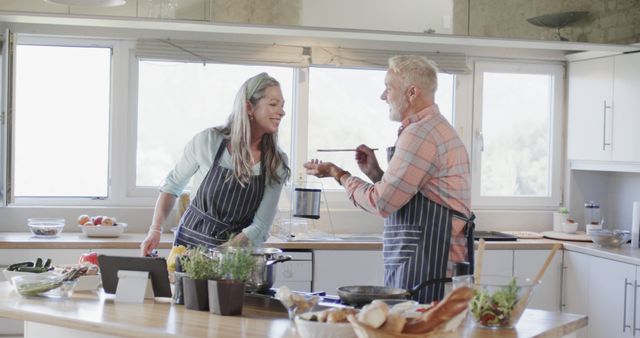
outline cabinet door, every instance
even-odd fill
[[[613,110],[613,124],[612,159],[615,161],[625,161],[640,162],[640,133],[637,131],[640,126],[640,53],[634,53],[616,56],[615,60]]]
[[[555,255],[550,264],[547,268],[539,286],[534,290],[533,295],[529,303],[528,308],[539,309],[556,312],[560,311],[560,291],[562,264],[562,252],[558,251]],[[514,250],[514,276],[520,277],[533,278],[537,275],[541,267],[542,267],[550,252],[549,250]]]
[[[562,312],[586,315],[588,314],[589,290],[589,256],[584,254],[568,251],[564,251],[563,260],[562,297]],[[581,328],[578,332],[577,337],[582,338],[587,337],[587,328]]]
[[[568,159],[579,160],[611,160],[611,134],[612,129],[611,122],[611,109],[613,90],[614,59],[610,57],[576,62],[571,63],[569,67],[568,122]]]
[[[382,286],[384,282],[384,273],[383,256],[382,251],[364,250],[315,250],[314,254],[313,291],[325,291],[330,294],[337,294],[337,288],[341,286],[352,285],[378,285]]]
[[[634,286],[636,266],[592,256],[589,259],[589,267],[588,316],[589,322],[588,331],[589,337],[633,337],[632,327],[634,309]]]
[[[513,276],[513,260],[514,250],[485,250],[482,265],[482,275],[498,275]],[[476,251],[476,258],[478,257]]]

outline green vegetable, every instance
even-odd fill
[[[45,268],[49,268],[50,267],[52,262],[51,258],[48,258],[45,263],[44,266]]]
[[[39,267],[33,267],[25,266],[21,266],[16,269],[16,271],[21,272],[41,273],[47,272],[50,269],[41,266]]]
[[[19,263],[16,263],[11,265],[6,269],[9,271],[16,271],[21,267],[33,267],[34,263],[32,262],[23,262]]]
[[[16,288],[19,293],[24,296],[35,296],[42,293],[46,292],[59,287],[62,285],[62,279],[57,278],[51,278],[42,280],[24,282],[16,285]]]
[[[35,265],[35,267],[41,267],[43,266],[43,262],[42,258],[37,258]]]
[[[518,292],[520,288],[516,284],[515,276],[508,285],[501,289],[490,295],[488,291],[484,290],[475,290],[473,298],[470,305],[471,312],[477,322],[484,326],[510,326],[512,311],[518,301]]]

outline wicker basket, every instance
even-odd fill
[[[420,334],[411,334],[393,333],[374,328],[364,323],[358,321],[353,315],[349,315],[347,319],[351,324],[358,338],[417,338],[432,337],[436,336],[436,333]]]

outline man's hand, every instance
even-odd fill
[[[356,153],[355,157],[359,167],[364,174],[371,179],[372,182],[377,182],[381,180],[383,173],[378,163],[377,159],[373,150],[366,145],[362,144],[356,148]]]
[[[335,177],[342,169],[338,167],[334,164],[330,162],[323,162],[317,159],[314,159],[304,164],[304,169],[305,167],[307,175],[312,175],[320,178],[327,177]]]

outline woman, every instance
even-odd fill
[[[182,158],[166,178],[156,204],[152,222],[147,237],[141,244],[141,254],[145,256],[158,246],[163,224],[171,211],[176,200],[192,176],[194,180],[195,197],[181,218],[173,245],[216,247],[220,245],[256,245],[265,241],[276,212],[278,200],[284,183],[290,175],[286,155],[277,147],[277,130],[285,113],[283,109],[284,101],[279,82],[264,72],[247,80],[240,88],[235,98],[234,107],[226,125],[207,129],[199,133],[186,145]]]

